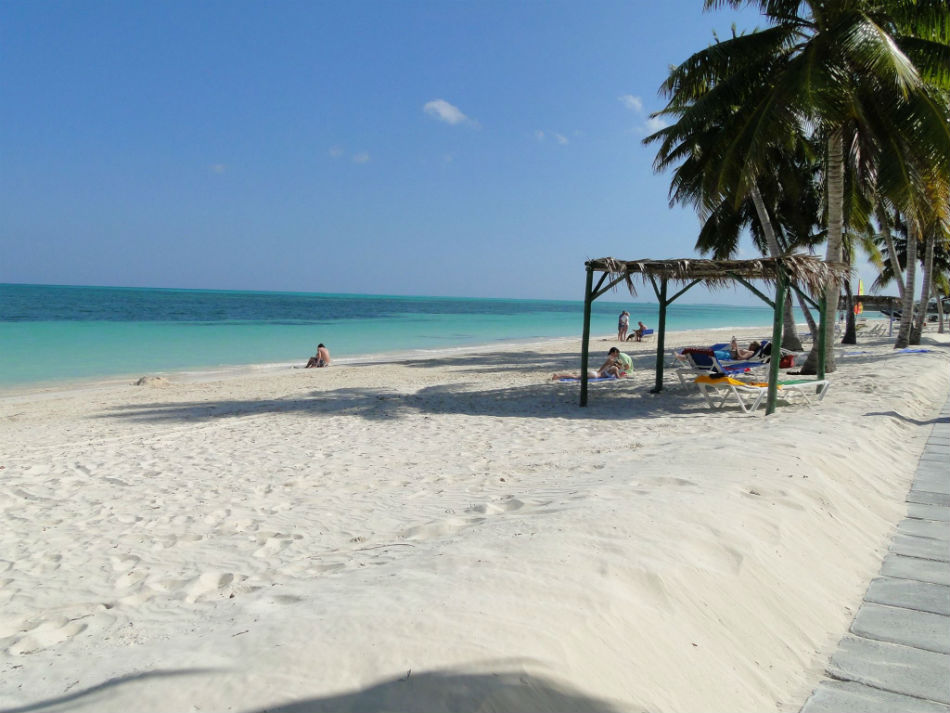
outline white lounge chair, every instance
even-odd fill
[[[708,406],[712,408],[722,408],[732,395],[744,413],[754,413],[768,392],[768,384],[746,382],[727,376],[716,378],[711,375],[700,375],[694,380]],[[810,393],[817,396],[818,402],[823,399],[830,385],[828,379],[820,380],[803,379],[799,380],[783,380],[778,382],[778,396],[784,400],[793,393],[798,394],[807,405],[811,403]],[[710,388],[720,390],[723,394],[717,405],[709,393]],[[747,402],[747,398],[752,400]]]

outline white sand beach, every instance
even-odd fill
[[[0,708],[9,710],[130,711],[796,711],[816,684],[884,554],[929,429],[950,388],[950,351],[942,335],[927,334],[923,353],[896,354],[889,339],[869,336],[840,359],[825,401],[812,406],[781,404],[773,416],[747,416],[734,407],[710,411],[693,385],[683,389],[670,371],[663,394],[652,395],[655,342],[626,345],[637,369],[631,380],[592,384],[589,407],[578,408],[578,384],[551,383],[551,372],[578,368],[579,339],[480,349],[423,359],[266,372],[208,381],[156,381],[0,397]],[[669,334],[668,347],[727,340],[732,331]],[[592,340],[595,366],[614,341]]]

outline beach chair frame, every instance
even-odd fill
[[[676,370],[681,386],[686,386],[686,378],[690,376],[691,380],[699,374],[715,373],[734,374],[744,373],[750,370],[767,366],[768,361],[755,360],[739,361],[722,361],[717,357],[714,349],[708,348],[698,348],[693,347],[683,349],[681,353],[686,357],[688,366],[682,366]]]
[[[767,385],[745,383],[729,377],[713,380],[701,380],[697,377],[695,382],[709,408],[721,409],[733,396],[743,413],[754,413],[768,392]],[[786,400],[792,394],[798,394],[807,405],[812,404],[811,395],[815,395],[818,402],[823,401],[831,382],[825,378],[824,380],[796,380],[779,382],[778,397]],[[709,387],[720,391],[721,395],[717,404],[710,393]],[[744,393],[749,400],[742,397]],[[716,397],[720,396],[717,392]]]

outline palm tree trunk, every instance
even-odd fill
[[[844,185],[843,138],[841,130],[837,129],[829,136],[827,146],[827,165],[826,182],[828,235],[826,250],[826,262],[842,262],[843,201]],[[825,373],[836,371],[834,355],[834,330],[836,319],[827,317],[824,324],[825,362]],[[837,282],[832,281],[825,287],[826,309],[836,317],[840,288]],[[801,370],[801,374],[818,374],[818,341],[817,338]]]
[[[925,245],[924,256],[923,274],[920,311],[915,320],[911,333],[910,344],[919,345],[924,324],[927,318],[927,308],[931,292],[931,273],[933,260],[935,237],[934,231],[927,231],[924,241]]]
[[[856,336],[856,326],[854,308],[854,297],[851,285],[850,280],[845,280],[844,285],[846,295],[845,306],[846,325],[845,332],[841,343],[846,344],[853,345],[857,343]]]
[[[775,234],[770,217],[758,187],[753,183],[750,193],[771,256],[778,257],[783,254]],[[783,335],[781,347],[794,351],[802,351],[802,344],[797,332],[791,300],[786,300],[783,317]]]
[[[904,297],[904,289],[903,276],[898,259],[891,229],[890,221],[884,208],[879,206],[878,211],[878,218],[884,239],[893,276],[897,284],[900,298]]]
[[[802,298],[802,297],[796,294],[797,300],[809,327],[810,333],[813,335],[817,335],[818,331],[818,326],[806,302]],[[802,351],[801,348],[795,351]]]
[[[942,297],[937,290],[936,286],[932,281],[932,294],[936,301],[938,320],[938,333],[943,334],[944,332],[944,314]]]
[[[917,251],[917,236],[918,230],[916,220],[911,217],[908,221],[908,231],[906,253],[906,272],[905,276],[906,282],[902,297],[902,311],[898,334],[894,349],[903,349],[909,345],[913,311],[913,294],[916,275]]]

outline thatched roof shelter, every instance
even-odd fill
[[[811,255],[795,254],[778,257],[743,260],[674,259],[658,260],[647,259],[624,261],[609,257],[590,260],[585,263],[587,274],[582,352],[581,405],[586,405],[590,325],[590,307],[592,302],[620,283],[625,283],[631,294],[636,295],[634,277],[652,286],[660,305],[657,346],[655,393],[662,392],[666,312],[668,306],[692,287],[701,283],[712,289],[742,284],[774,309],[773,344],[781,344],[783,303],[788,289],[792,289],[820,311],[822,324],[820,334],[819,379],[824,375],[824,325],[826,314],[824,295],[829,284],[841,282],[849,276],[851,270],[845,263],[830,263]],[[766,413],[774,411],[776,385],[778,373],[778,359],[773,359]],[[751,282],[756,281],[775,289],[775,299],[771,299]],[[672,296],[667,295],[670,283],[682,288]],[[602,273],[597,284],[593,284],[594,273]]]
[[[853,295],[852,301],[856,303],[861,303],[865,309],[880,311],[883,310],[893,310],[901,308],[902,298],[895,296],[867,295]],[[839,303],[838,309],[844,309],[846,305],[843,299]]]
[[[636,295],[633,277],[638,276],[644,281],[657,278],[680,283],[702,283],[712,289],[728,287],[744,280],[756,280],[775,286],[780,268],[788,281],[797,285],[816,298],[820,296],[828,280],[842,280],[850,271],[845,263],[829,263],[815,256],[802,254],[795,254],[776,258],[764,258],[745,260],[676,259],[660,260],[647,259],[623,261],[610,257],[587,261],[586,265],[591,271],[607,273],[613,278],[611,286],[622,280],[626,282],[631,294]]]

